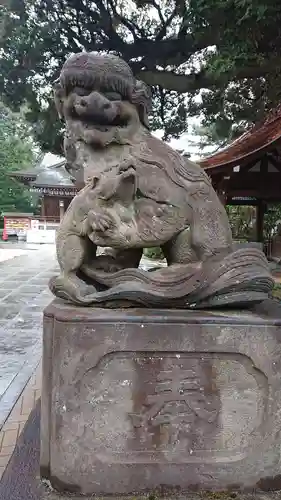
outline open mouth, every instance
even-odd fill
[[[111,128],[112,127],[126,127],[128,124],[128,120],[123,118],[119,115],[117,115],[114,119],[110,121],[105,119],[98,119],[100,120],[92,119],[91,118],[90,123],[95,126],[95,128],[102,130],[107,129],[107,130]]]
[[[78,119],[87,127],[93,127],[98,130],[102,131],[106,131],[111,129],[113,127],[120,127],[120,128],[128,126],[129,120],[121,117],[120,115],[117,115],[114,119],[110,120],[107,117],[103,115],[99,116],[83,116],[76,114],[76,119]]]

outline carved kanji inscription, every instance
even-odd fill
[[[214,431],[219,411],[219,400],[217,392],[210,376],[212,369],[210,362],[204,359],[181,358],[176,356],[171,358],[159,358],[155,383],[151,381],[146,384],[146,393],[144,397],[142,406],[139,411],[130,415],[134,428],[138,430],[140,440],[148,446],[150,441],[156,448],[171,445],[177,445],[181,440],[181,445],[192,446],[197,439],[197,434],[201,434],[203,430],[207,433]],[[158,440],[156,435],[158,429]],[[194,452],[191,447],[190,452]]]
[[[90,450],[94,441],[96,457],[102,462],[127,463],[166,463],[167,459],[175,463],[211,463],[215,460],[228,462],[241,460],[255,442],[255,429],[259,428],[263,418],[267,391],[267,384],[265,376],[254,368],[253,363],[248,357],[238,354],[193,352],[187,353],[114,352],[102,357],[98,365],[87,370],[82,377],[77,379],[75,393],[79,395],[82,424],[77,417],[71,421],[72,435],[71,444],[72,450],[76,447]],[[70,403],[66,403],[66,412],[63,406],[61,410],[63,418],[72,419]],[[69,440],[69,429],[65,437],[65,442]]]

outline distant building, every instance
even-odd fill
[[[12,172],[10,176],[18,181],[28,187],[30,191],[38,193],[41,200],[41,212],[39,216],[31,214],[10,213],[4,214],[4,228],[2,238],[5,240],[11,237],[16,237],[19,239],[26,239],[31,243],[54,243],[56,230],[67,208],[77,191],[65,167],[66,160],[48,154],[42,156],[36,165],[29,170]]]
[[[13,172],[9,175],[29,188],[31,192],[37,192],[41,199],[41,211],[40,218],[50,222],[59,222],[67,208],[70,202],[77,192],[77,191],[65,167],[66,162],[63,158],[58,160],[55,156],[55,163],[49,163],[48,159],[48,155],[43,155],[37,165],[29,170]]]

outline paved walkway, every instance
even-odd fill
[[[0,481],[12,455],[18,439],[27,421],[29,416],[35,405],[39,397],[41,397],[41,362],[40,362],[35,372],[24,389],[13,408],[2,428],[0,432]]]
[[[41,359],[42,333],[42,310],[50,301],[52,296],[47,287],[48,280],[56,272],[55,249],[49,246],[41,246],[35,250],[23,248],[25,254],[0,262],[0,429],[22,391]],[[9,248],[5,244],[4,251],[13,253],[14,247]]]
[[[47,245],[37,246],[0,244],[0,374],[0,431],[2,426],[22,391],[41,359],[42,345],[42,330],[43,310],[52,298],[47,286],[50,277],[57,272],[57,267],[55,255],[55,247]],[[148,259],[144,258],[141,265],[145,270],[156,264]]]

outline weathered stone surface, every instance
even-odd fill
[[[121,302],[134,307],[194,309],[215,308],[223,306],[245,308],[267,299],[274,285],[267,260],[260,248],[242,246],[235,252],[227,214],[218,197],[206,172],[198,165],[188,160],[149,132],[148,114],[151,108],[151,92],[145,83],[136,80],[130,68],[125,61],[115,56],[83,51],[70,56],[65,62],[54,86],[55,103],[60,117],[65,123],[64,148],[68,171],[81,189],[69,206],[58,229],[56,243],[60,274],[51,278],[49,286],[55,296],[78,305],[120,307]],[[144,248],[160,246],[167,263],[167,268],[144,273],[138,267]],[[105,247],[105,253],[101,256],[96,255],[99,247]]]
[[[215,494],[211,492],[191,493],[190,492],[186,494],[173,495],[173,500],[280,500],[280,492],[252,493],[248,493],[234,494],[231,492],[221,493]],[[61,494],[56,492],[52,492],[46,489],[42,492],[43,496],[39,500],[69,500],[69,494]],[[136,500],[136,496],[114,496],[114,500]],[[82,497],[85,500],[93,500],[93,496],[71,496],[71,500],[81,500]],[[167,500],[167,496],[153,496],[154,500]],[[143,496],[138,496],[138,500],[147,500],[149,496],[145,495]],[[94,497],[98,500],[103,500],[107,497]],[[172,497],[168,497],[169,500]]]
[[[198,489],[277,489],[281,487],[280,438],[281,416],[281,315],[272,302],[270,317],[258,312],[208,312],[136,309],[122,310],[87,309],[67,305],[56,300],[45,310],[41,444],[41,473],[56,489],[72,491],[77,494],[122,495],[155,491],[173,493]]]

